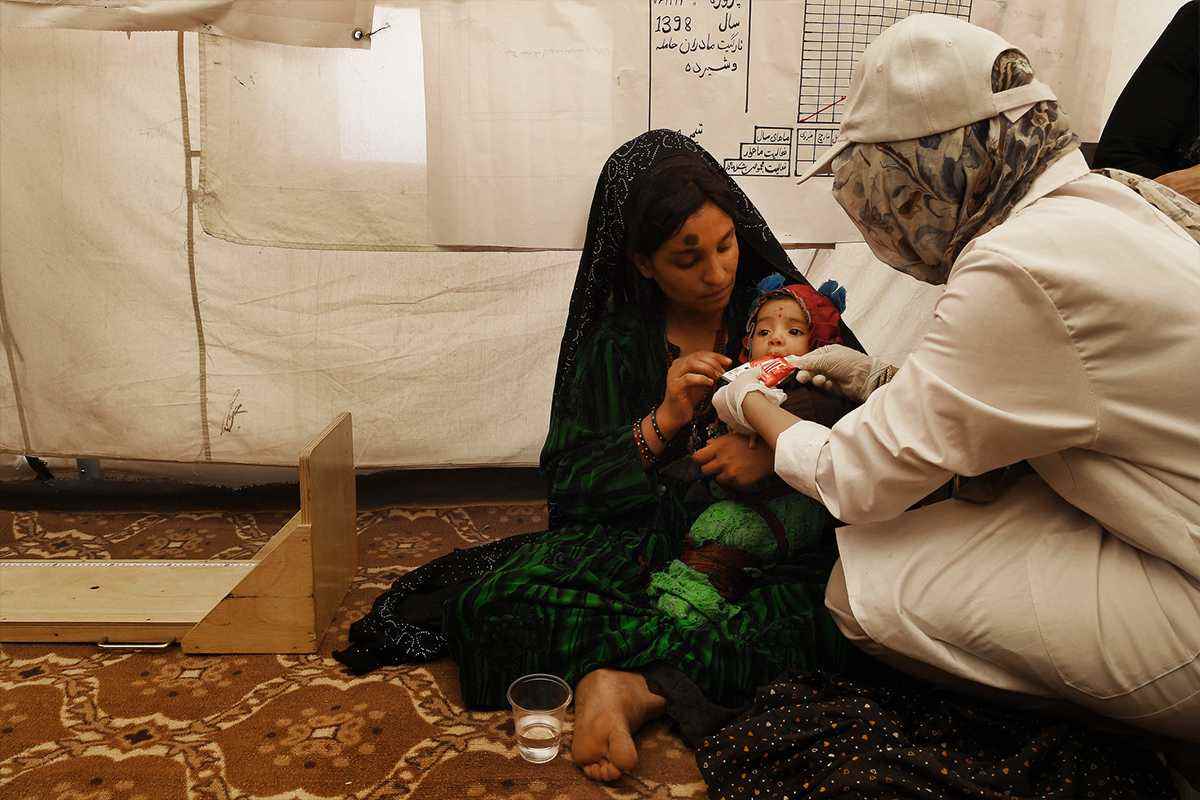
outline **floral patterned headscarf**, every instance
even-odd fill
[[[1121,170],[1106,168],[1094,172],[1119,182],[1131,189],[1177,224],[1192,238],[1200,244],[1200,205],[1172,189],[1154,180]]]
[[[945,284],[954,261],[969,242],[1005,221],[1015,205],[1027,194],[1035,179],[1059,158],[1077,149],[1079,141],[1056,102],[1043,100],[1014,122],[1003,114],[958,129],[906,141],[851,145],[833,161],[834,196],[863,234],[877,258],[897,269],[930,284]],[[992,77],[993,91],[999,92],[1033,82],[1034,70],[1026,57],[1016,50],[1003,52],[995,63]]]

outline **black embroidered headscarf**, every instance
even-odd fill
[[[647,175],[668,158],[675,162],[694,159],[692,166],[707,169],[728,185],[728,194],[720,204],[735,222],[741,256],[736,280],[737,286],[751,286],[771,273],[781,273],[789,283],[809,284],[798,272],[754,205],[709,153],[695,141],[673,130],[651,130],[620,146],[606,162],[599,175],[589,216],[587,231],[562,340],[554,388],[554,400],[556,405],[572,374],[580,345],[591,335],[613,308],[639,301],[636,282],[630,280],[627,213],[637,204],[630,199],[644,185]],[[843,341],[850,346],[862,349],[852,332],[843,323]]]

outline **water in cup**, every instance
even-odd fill
[[[518,747],[521,756],[532,763],[545,763],[555,758],[560,749],[562,721],[553,716],[542,714],[531,714],[521,718],[516,731]]]
[[[561,678],[547,674],[530,674],[517,679],[509,686],[508,697],[511,705],[518,752],[527,761],[534,763],[545,763],[555,759],[560,749],[564,716],[572,698],[571,689]]]

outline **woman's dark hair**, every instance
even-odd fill
[[[626,224],[625,246],[627,255],[625,273],[617,278],[618,284],[624,283],[624,291],[618,286],[618,293],[633,301],[648,315],[661,310],[661,291],[655,282],[642,276],[635,267],[634,256],[639,255],[649,259],[667,241],[675,235],[688,219],[707,202],[711,202],[736,221],[736,196],[726,176],[715,172],[697,156],[686,152],[664,158],[636,179],[625,207],[624,217]]]
[[[700,159],[690,154],[682,153],[662,159],[636,180],[625,210],[626,229],[626,250],[630,255],[637,254],[649,258],[682,227],[685,222],[707,202],[711,202],[731,217],[735,216],[736,200],[727,178],[714,172]]]

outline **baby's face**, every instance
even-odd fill
[[[811,333],[802,308],[797,300],[782,298],[769,301],[759,309],[751,339],[750,350],[751,361],[769,356],[802,355],[810,351]]]

